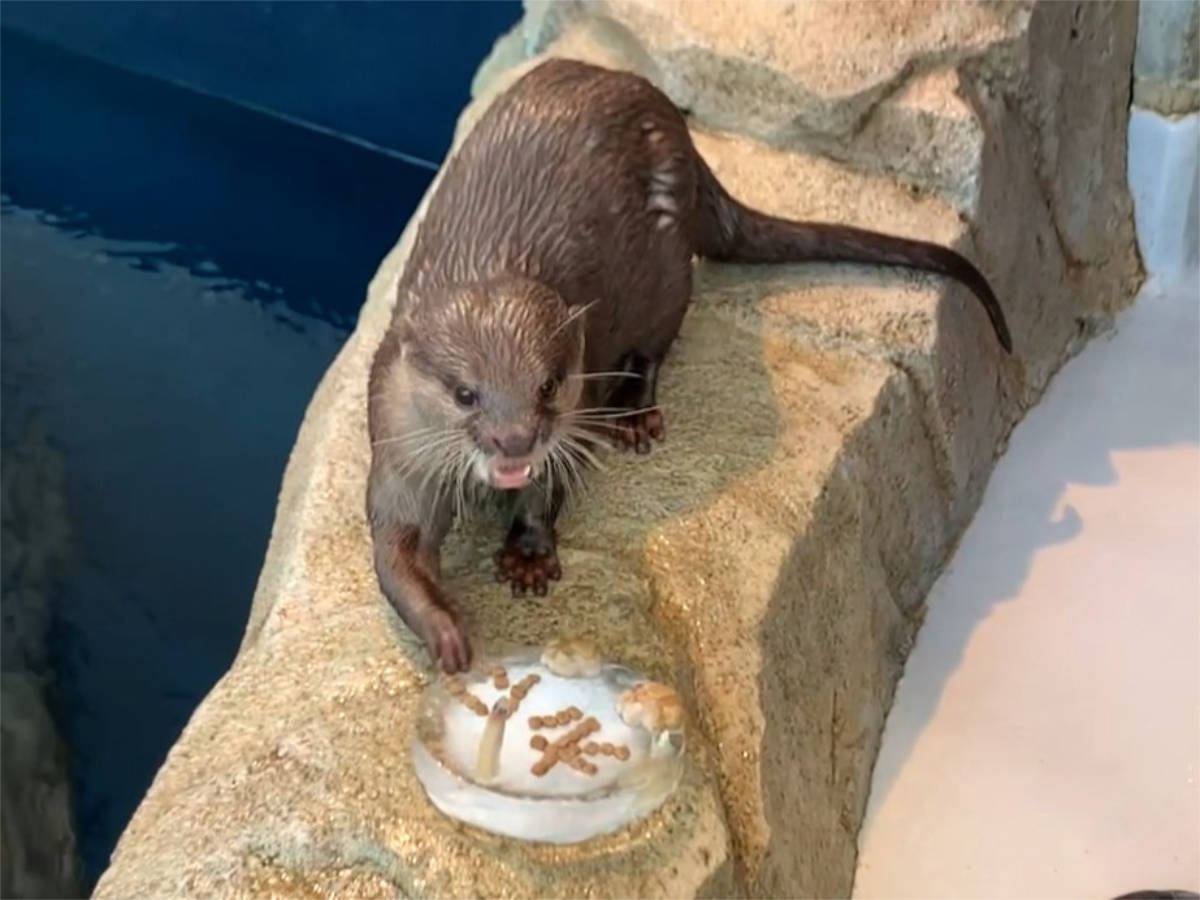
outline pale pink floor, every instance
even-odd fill
[[[1194,281],[1167,290],[1150,285],[1110,338],[1099,338],[1058,374],[1044,398],[1019,427],[991,479],[981,510],[929,600],[929,611],[888,721],[862,835],[856,898],[1102,898],[1147,887],[1200,890],[1200,324],[1200,284]]]

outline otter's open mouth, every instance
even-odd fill
[[[524,488],[529,484],[532,478],[533,465],[527,461],[493,460],[490,469],[491,480],[494,486],[503,490],[512,490]]]

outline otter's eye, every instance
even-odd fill
[[[539,397],[544,400],[550,399],[554,394],[557,388],[557,379],[552,377],[540,385],[539,390]]]
[[[476,393],[468,388],[461,386],[455,389],[454,396],[455,400],[458,405],[464,408],[470,408],[476,405],[478,401],[478,397]]]

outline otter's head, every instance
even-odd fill
[[[407,307],[401,331],[401,356],[410,374],[411,401],[419,406],[421,421],[438,423],[444,464],[500,490],[523,489],[545,466],[557,440],[560,416],[579,405],[582,381],[577,377],[582,367],[584,330],[579,309],[570,310],[556,292],[537,282],[520,278],[450,288],[414,299]]]

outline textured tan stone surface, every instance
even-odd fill
[[[974,57],[1012,52],[1025,32],[1032,4],[1026,0],[999,3],[952,0],[889,0],[883,3],[784,2],[777,0],[698,2],[691,0],[601,0],[585,3],[534,0],[523,27],[521,44],[527,52],[539,50],[583,20],[588,30],[621,52],[624,65],[650,78],[705,126],[739,132],[777,146],[816,150],[864,169],[893,173],[922,188],[941,192],[962,212],[976,201],[975,171],[981,139],[977,121],[957,92],[957,66]]]
[[[453,825],[433,812],[409,771],[405,747],[424,655],[383,603],[374,581],[362,501],[366,472],[365,395],[368,360],[390,314],[391,290],[412,239],[413,224],[379,271],[357,330],[317,390],[287,469],[271,543],[241,654],[189,723],[118,847],[97,896],[357,893],[452,896],[847,896],[857,835],[882,724],[928,588],[973,510],[1008,431],[1069,353],[1127,299],[1139,276],[1124,184],[1124,120],[1135,13],[1105,3],[1037,6],[1031,13],[990,4],[864,5],[804,7],[808,31],[838,36],[813,63],[795,36],[779,35],[778,5],[710,2],[717,26],[687,39],[735,61],[786,58],[788,78],[859,99],[883,83],[906,104],[970,118],[976,156],[949,180],[978,185],[966,216],[959,196],[903,188],[876,166],[858,172],[823,153],[761,142],[761,136],[695,131],[699,148],[734,194],[773,212],[844,221],[952,243],[981,261],[1010,315],[1018,357],[1005,359],[968,292],[921,275],[842,266],[699,267],[696,302],[662,377],[669,440],[648,458],[613,458],[563,524],[560,551],[567,575],[545,602],[513,601],[490,579],[490,555],[502,533],[499,522],[477,522],[451,536],[443,566],[479,642],[488,649],[549,638],[565,629],[593,634],[606,652],[681,686],[694,728],[685,787],[666,809],[616,835],[570,849],[518,845]],[[583,16],[572,5],[537,6],[481,70],[460,136],[485,102],[543,52],[636,67],[680,32],[629,32],[691,13],[687,4],[610,3]],[[754,107],[750,62],[708,72],[711,82]],[[904,74],[906,58],[940,54],[957,67]]]

